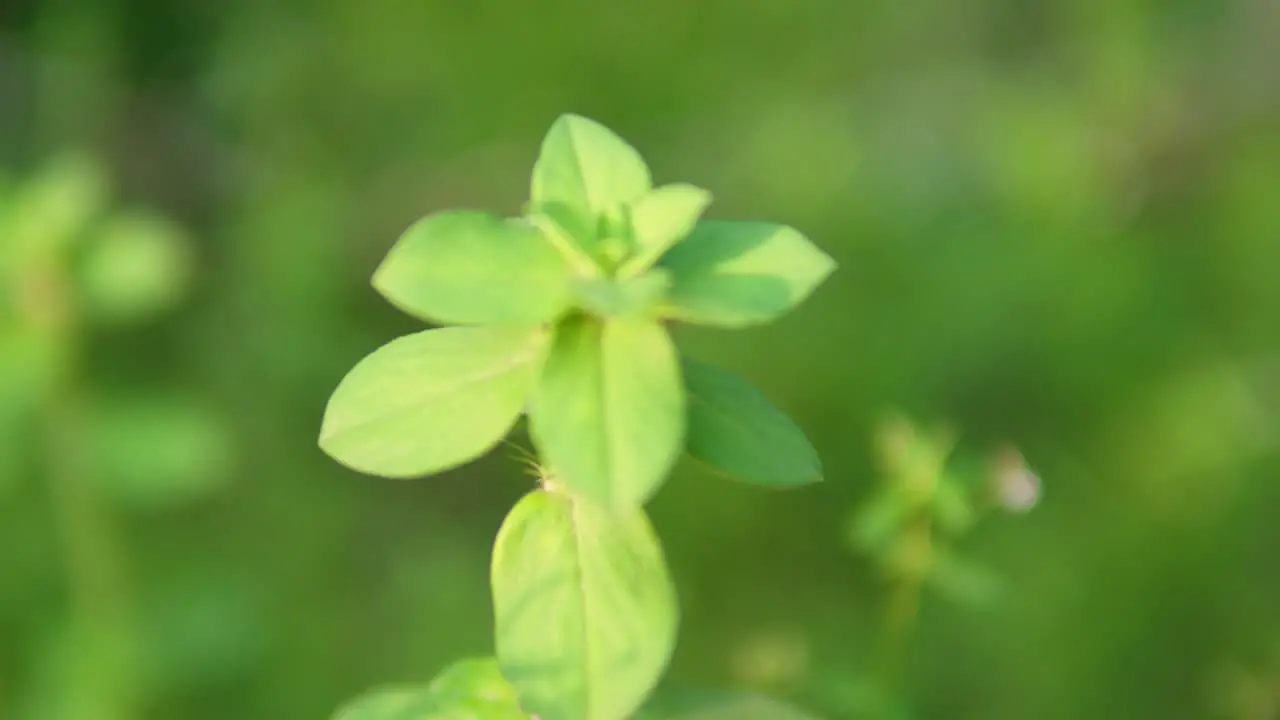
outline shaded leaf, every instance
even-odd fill
[[[663,300],[671,284],[669,274],[660,268],[633,278],[619,280],[605,278],[586,278],[577,280],[574,284],[579,306],[595,315],[609,317],[622,317],[646,314],[650,309]]]
[[[769,487],[792,487],[817,482],[822,479],[822,462],[802,430],[746,381],[731,373],[684,357],[682,361],[683,376],[688,395],[688,425],[686,449],[689,454],[716,470],[734,478]]]
[[[392,341],[358,363],[339,384],[326,409],[320,436],[320,447],[338,461],[358,471],[387,477],[406,478],[441,472],[478,458],[502,440],[516,421],[535,382],[547,344],[547,334],[543,329],[477,328],[447,328],[418,332]]]
[[[678,623],[678,604],[658,540],[642,510],[615,515],[585,501],[539,490],[524,497],[509,514],[495,542],[492,570],[497,650],[503,673],[516,689],[523,707],[543,720],[616,720],[630,716],[653,688],[668,663],[675,643]]]
[[[690,235],[662,258],[660,265],[672,272],[673,285],[664,309],[666,315],[683,321],[727,327],[739,327],[768,322],[797,306],[835,269],[834,261],[797,231],[787,226],[756,222],[703,221],[699,223]]]
[[[457,211],[435,214],[418,221],[401,236],[374,274],[373,285],[394,306],[421,319],[446,324],[537,324],[554,319],[570,305],[569,271],[564,259],[537,227],[524,219],[504,219],[478,212]]]
[[[562,325],[549,355],[530,410],[530,432],[544,460],[565,485],[597,504],[624,511],[643,504],[661,485],[683,446],[685,422],[685,402],[675,347],[662,325],[643,318],[594,319],[576,318]]]

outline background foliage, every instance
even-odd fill
[[[905,678],[920,718],[1272,718],[1280,701],[1280,484],[1280,202],[1280,9],[1270,0],[982,0],[541,2],[58,0],[7,0],[0,9],[0,177],[21,182],[57,153],[78,149],[102,160],[118,203],[161,209],[182,224],[195,243],[191,284],[176,310],[137,326],[92,330],[84,340],[84,394],[126,399],[70,443],[114,457],[125,478],[95,472],[111,522],[89,545],[112,548],[137,629],[137,680],[111,673],[114,642],[78,626],[65,535],[47,479],[51,456],[20,429],[0,435],[0,717],[39,720],[100,719],[123,683],[138,689],[133,718],[320,718],[373,683],[426,680],[448,661],[491,648],[487,555],[503,512],[533,484],[508,451],[444,477],[413,483],[359,477],[325,458],[314,442],[328,391],[362,355],[418,325],[380,301],[368,278],[397,235],[425,212],[458,206],[518,212],[540,135],[561,111],[599,118],[643,151],[660,183],[684,179],[716,193],[712,217],[773,219],[803,229],[841,268],[795,315],[754,332],[685,331],[690,353],[748,377],[807,429],[824,460],[828,483],[785,495],[727,483],[684,465],[651,506],[681,593],[683,629],[669,685],[740,686],[791,698],[835,718],[851,717],[848,697],[871,660],[883,588],[844,536],[848,516],[875,491],[874,436],[890,410],[960,429],[959,453],[1015,443],[1045,480],[1046,494],[1034,513],[986,521],[960,543],[1004,581],[1003,602],[977,610],[927,593]]]

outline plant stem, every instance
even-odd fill
[[[921,593],[927,576],[925,571],[933,553],[932,529],[929,517],[922,512],[910,521],[903,538],[903,551],[910,559],[907,569],[896,577],[885,604],[879,652],[879,681],[882,697],[886,705],[883,709],[886,717],[892,717],[891,707],[900,690],[919,609]]]

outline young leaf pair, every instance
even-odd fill
[[[633,148],[601,124],[565,114],[547,132],[534,171],[526,217],[504,218],[473,211],[444,212],[423,218],[404,234],[375,273],[373,284],[393,305],[423,320],[453,326],[398,338],[360,362],[338,386],[326,412],[320,444],[332,457],[361,472],[391,477],[415,477],[440,472],[473,460],[498,445],[527,409],[530,433],[545,463],[570,492],[619,513],[642,506],[660,485],[683,449],[724,473],[769,485],[797,485],[820,478],[818,462],[802,432],[742,380],[680,357],[663,323],[671,320],[733,328],[768,322],[798,304],[834,269],[834,262],[795,230],[781,225],[700,220],[711,195],[688,184],[654,187],[646,164]]]

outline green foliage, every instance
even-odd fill
[[[672,272],[673,282],[664,312],[670,317],[689,322],[735,328],[771,321],[803,301],[835,268],[834,262],[793,228],[771,224],[710,221],[699,224],[687,238],[662,259],[661,266]]]
[[[642,508],[659,489],[684,449],[727,474],[766,486],[787,487],[821,480],[821,464],[801,430],[743,381],[705,366],[683,363],[663,321],[669,317],[733,326],[769,321],[798,304],[834,269],[834,262],[793,229],[760,223],[699,222],[712,196],[689,184],[672,184],[653,189],[649,169],[636,150],[598,122],[565,114],[550,127],[535,165],[526,219],[504,219],[474,212],[446,212],[426,217],[404,234],[375,273],[373,284],[393,305],[424,320],[474,326],[429,330],[395,340],[363,359],[341,380],[324,413],[319,446],[353,470],[390,477],[411,477],[443,472],[474,459],[496,446],[526,410],[544,487],[515,505],[495,542],[492,569],[498,663],[525,708],[542,720],[623,720],[637,710],[660,678],[674,650],[679,608],[661,548]],[[342,718],[404,717],[403,713],[445,712],[432,695],[396,690],[357,702]]]
[[[537,491],[520,500],[504,523],[495,543],[492,566],[497,649],[503,672],[518,691],[524,707],[545,720],[610,720],[629,717],[656,684],[674,648],[678,621],[676,595],[655,533],[641,510],[617,516],[579,499],[553,492]]]
[[[503,219],[476,212],[446,212],[424,218],[411,227],[392,249],[374,275],[373,286],[395,306],[424,320],[449,324],[537,324],[555,319],[570,306],[570,276],[564,260],[532,225],[521,219]]]
[[[356,470],[391,477],[414,477],[439,472],[472,460],[496,446],[514,425],[537,378],[546,348],[546,333],[538,328],[494,328],[480,327],[427,330],[392,341],[358,363],[336,388],[324,415],[320,444],[327,453]]]
[[[729,372],[686,358],[681,363],[689,401],[688,451],[694,458],[731,477],[768,487],[786,487],[813,483],[822,480],[822,467],[816,451],[799,428],[746,381]]]
[[[659,487],[681,450],[686,418],[676,350],[663,327],[650,319],[597,319],[579,318],[563,325],[550,354],[530,411],[530,431],[547,464],[567,487],[596,503],[622,511],[643,504]]]

